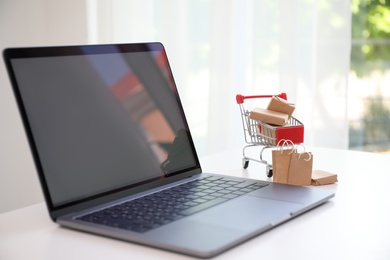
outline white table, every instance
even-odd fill
[[[336,197],[324,204],[314,209],[216,257],[215,259],[390,259],[390,182],[389,155],[318,148],[311,148],[314,155],[314,168],[338,173],[339,183],[320,187],[336,190]],[[19,259],[114,259],[192,259],[189,257],[116,240],[70,230],[58,226],[49,219],[44,203],[40,203],[35,205],[0,215],[0,259],[8,260]],[[207,171],[267,180],[264,165],[251,161],[247,170],[241,168],[241,148],[201,158],[203,170]],[[265,152],[263,157],[270,161],[270,155]]]

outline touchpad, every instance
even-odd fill
[[[229,201],[212,208],[191,216],[191,219],[202,222],[241,230],[249,231],[278,223],[291,217],[291,213],[296,211],[303,206],[301,204],[251,196],[245,196],[245,195]]]

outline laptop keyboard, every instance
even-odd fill
[[[211,176],[202,178],[145,196],[76,218],[79,220],[142,233],[179,219],[196,213],[247,193],[266,186],[267,184],[251,180],[236,180],[220,177]]]

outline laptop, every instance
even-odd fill
[[[199,160],[163,45],[159,43],[139,43],[135,44],[117,44],[70,46],[11,48],[4,50],[3,55],[30,147],[51,219],[63,227],[118,239],[201,258],[209,258],[221,253],[325,202],[334,196],[334,192],[318,188],[293,186],[203,172]]]

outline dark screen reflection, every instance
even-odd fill
[[[16,59],[12,61],[18,83],[45,178],[49,184],[49,191],[54,205],[59,205],[105,192],[116,188],[120,188],[171,175],[181,170],[196,166],[193,150],[177,99],[172,78],[164,51],[123,53]]]

